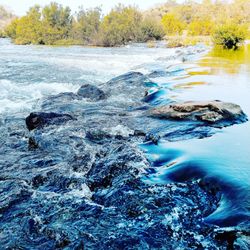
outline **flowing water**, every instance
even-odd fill
[[[188,132],[191,124],[160,120],[141,116],[143,111],[156,106],[176,101],[199,100],[221,100],[239,104],[247,116],[250,117],[250,44],[237,51],[225,51],[221,49],[214,49],[210,51],[202,46],[191,47],[182,49],[148,48],[144,45],[134,45],[118,48],[19,46],[11,44],[9,40],[0,38],[0,160],[1,208],[0,239],[4,246],[12,247],[8,234],[10,229],[15,246],[29,244],[44,246],[40,249],[52,249],[51,245],[47,245],[40,234],[34,234],[33,229],[39,224],[39,231],[52,239],[61,237],[52,235],[52,229],[65,227],[71,241],[76,238],[74,229],[84,228],[80,215],[79,200],[88,199],[88,227],[92,226],[90,211],[98,214],[100,207],[115,221],[114,215],[110,212],[113,208],[112,197],[106,189],[110,180],[106,178],[104,183],[95,176],[106,174],[97,169],[98,164],[105,166],[112,162],[126,160],[125,164],[140,171],[140,180],[148,186],[164,187],[168,184],[200,179],[208,179],[218,184],[223,194],[216,210],[207,214],[204,222],[221,226],[239,226],[248,227],[250,204],[250,146],[250,122],[221,129],[215,128]],[[31,111],[71,112],[78,120],[59,128],[55,127],[29,133],[25,127],[25,119]],[[76,92],[83,83],[91,83],[111,93],[107,101],[95,103],[86,100],[57,103],[57,99],[48,99],[62,92]],[[146,84],[149,95],[141,101],[145,94],[145,86],[113,85],[106,84],[107,80],[130,71],[137,71],[147,76]],[[139,128],[152,138],[160,136],[156,143],[130,137]],[[109,218],[109,230],[93,226],[91,233],[99,240],[97,231],[103,234],[114,227]],[[118,217],[117,232],[134,224]],[[31,135],[38,142],[40,150],[29,150],[28,139]],[[32,227],[33,233],[21,240],[19,224],[25,229],[28,222],[29,233]],[[102,130],[102,139],[95,144],[90,138],[95,137],[92,132]],[[148,160],[151,166],[145,170],[144,155]],[[108,134],[108,143],[103,138],[103,133]],[[84,237],[93,242],[89,232]],[[95,193],[91,187],[94,182],[97,187]],[[114,188],[120,181],[113,181]],[[107,194],[107,201],[100,199]],[[143,150],[144,156],[140,155],[138,150]],[[129,145],[124,150],[120,145]],[[121,169],[121,175],[128,174]],[[99,219],[105,221],[106,216]],[[129,151],[122,155],[123,150]],[[69,244],[67,240],[62,243]],[[141,227],[136,224],[137,229]]]

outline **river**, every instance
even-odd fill
[[[178,123],[169,124],[162,120],[151,119],[139,116],[142,111],[148,109],[147,105],[156,106],[176,101],[201,100],[220,100],[239,104],[247,116],[250,117],[250,44],[236,51],[226,51],[218,48],[210,49],[201,45],[187,48],[166,49],[161,44],[156,48],[149,48],[144,44],[116,48],[72,47],[14,46],[8,39],[0,39],[0,160],[1,172],[0,177],[2,197],[0,203],[2,212],[0,225],[2,233],[0,239],[5,247],[23,246],[27,248],[30,243],[30,249],[53,249],[54,244],[75,244],[76,232],[71,228],[85,228],[82,221],[77,216],[79,209],[79,200],[88,199],[88,204],[98,204],[92,212],[98,214],[100,205],[113,218],[109,210],[113,207],[111,195],[105,198],[100,198],[108,194],[107,185],[98,179],[101,171],[95,172],[98,164],[110,164],[119,153],[115,146],[128,144],[129,155],[136,155],[134,160],[129,159],[125,162],[133,161],[140,173],[140,180],[147,186],[163,187],[172,183],[180,183],[207,178],[219,186],[221,197],[216,209],[203,218],[205,223],[222,227],[240,227],[249,229],[250,197],[250,122],[219,129],[215,128],[203,137],[185,133],[178,137],[165,136],[174,127],[178,130]],[[25,127],[25,118],[32,112],[41,110],[48,112],[54,111],[71,113],[77,116],[77,121],[59,128],[46,129],[42,132],[29,132]],[[56,99],[46,102],[50,97],[65,92],[75,92],[85,83],[89,83],[113,93],[107,102],[97,104],[84,100],[58,104]],[[147,84],[152,97],[145,106],[137,100],[140,95],[144,96],[144,89],[136,86],[118,86],[108,87],[104,84],[111,79],[130,71],[136,71],[148,76],[150,80]],[[154,135],[160,134],[159,143],[149,143],[140,139],[129,139],[137,128]],[[90,241],[101,240],[97,232],[105,234],[99,226],[80,236]],[[127,221],[121,216],[117,223],[118,231],[135,224],[138,231],[141,226],[136,222]],[[101,143],[91,141],[97,134],[88,134],[92,129],[105,131],[105,140],[101,137]],[[30,135],[39,145],[39,151],[30,149],[28,142]],[[113,245],[110,242],[114,234],[113,230],[108,236],[110,245],[103,245],[103,250],[109,246],[119,249],[120,245]],[[147,241],[146,245],[137,242],[140,249],[149,249],[152,244]],[[143,156],[147,159],[150,165],[149,169],[144,169]],[[95,223],[90,218],[87,225],[92,228]],[[88,247],[101,247],[96,242]],[[141,150],[145,155],[140,155],[136,150]],[[101,221],[106,221],[106,217],[99,217]],[[64,225],[67,237],[61,229]],[[14,240],[8,237],[10,231]],[[117,179],[112,186],[118,185]],[[108,150],[103,149],[102,142]],[[26,235],[22,237],[20,231]],[[95,189],[90,186],[95,184]]]

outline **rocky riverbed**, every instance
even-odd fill
[[[223,184],[215,178],[202,173],[203,170],[191,164],[178,171],[178,166],[171,169],[171,159],[178,159],[178,152],[173,150],[164,155],[164,160],[150,157],[146,149],[156,147],[163,142],[174,142],[211,137],[220,132],[226,127],[247,122],[247,116],[238,104],[210,99],[205,102],[178,102],[165,96],[171,89],[163,88],[156,79],[163,76],[174,77],[177,69],[166,68],[165,70],[154,70],[148,73],[142,73],[134,70],[97,85],[84,80],[76,91],[51,94],[37,99],[37,103],[26,116],[8,114],[1,118],[1,161],[0,190],[1,194],[0,207],[0,240],[2,249],[249,249],[249,230],[246,217],[239,219],[238,225],[207,221],[207,218],[219,208],[223,195]],[[169,181],[163,182],[151,181],[158,175],[157,168],[163,166],[170,169]],[[202,49],[198,47],[176,53],[175,57],[192,58],[193,54],[202,53]]]

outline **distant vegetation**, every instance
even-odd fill
[[[108,15],[103,16],[100,8],[89,9],[89,10],[80,9],[76,16],[72,16],[69,8],[52,2],[51,4],[42,8],[38,5],[31,8],[25,16],[13,20],[11,24],[6,27],[5,32],[7,36],[11,38],[17,44],[43,44],[47,45],[68,44],[94,45],[101,46],[112,46],[123,45],[129,42],[144,42],[150,40],[156,40],[163,39],[164,35],[161,23],[155,21],[153,17],[144,17],[140,11],[133,7],[126,7],[122,5],[119,5],[112,10]]]
[[[250,22],[250,0],[235,0],[230,3],[220,0],[215,1],[205,0],[200,3],[193,1],[188,1],[182,4],[179,4],[171,0],[165,3],[145,12],[139,11],[136,7],[119,5],[113,8],[107,15],[103,15],[101,9],[97,8],[85,10],[81,8],[74,16],[69,8],[53,2],[43,8],[37,5],[31,8],[24,17],[14,19],[5,29],[5,34],[9,37],[17,44],[23,44],[68,45],[72,44],[106,46],[117,46],[126,44],[130,42],[144,42],[158,40],[165,38],[169,41],[169,45],[174,46],[191,43],[198,41],[196,37],[213,37],[214,42],[225,46],[228,48],[236,47],[239,43],[243,41],[249,32]]]

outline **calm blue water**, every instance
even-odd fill
[[[236,225],[241,222],[245,222],[249,220],[250,198],[250,145],[250,123],[248,122],[243,124],[230,127],[219,130],[218,133],[209,138],[186,140],[188,141],[170,142],[162,140],[158,145],[142,145],[152,162],[157,162],[156,173],[150,175],[144,180],[149,183],[165,183],[173,181],[184,181],[190,179],[196,179],[202,177],[213,179],[222,186],[223,196],[219,207],[216,212],[207,218],[207,222],[216,223],[222,225]],[[158,79],[167,84],[172,85],[173,91],[169,96],[177,101],[202,100],[220,100],[239,104],[243,110],[249,117],[250,113],[250,58],[249,56],[250,46],[246,45],[244,48],[236,52],[219,52],[215,49],[202,58],[192,63],[186,63],[181,67],[185,68],[185,74],[172,79]]]
[[[249,53],[247,49],[239,55],[239,58],[217,53],[210,53],[202,48],[173,49],[159,48],[148,48],[144,45],[119,48],[50,47],[34,46],[15,46],[5,39],[0,39],[0,143],[1,151],[0,160],[2,176],[11,175],[20,177],[26,173],[24,169],[26,158],[21,158],[22,142],[17,142],[18,147],[7,145],[6,139],[9,134],[15,131],[15,127],[20,128],[20,120],[26,117],[31,111],[39,109],[43,98],[63,92],[76,92],[79,87],[86,82],[100,86],[111,78],[132,70],[148,74],[156,71],[163,71],[167,74],[160,77],[153,77],[150,91],[152,100],[148,100],[153,106],[174,101],[199,100],[213,100],[217,99],[236,103],[240,105],[245,113],[250,117],[250,63],[246,58]],[[152,170],[142,176],[146,184],[163,184],[175,181],[180,182],[192,179],[206,178],[218,183],[222,189],[223,195],[219,208],[212,214],[206,218],[206,222],[222,225],[236,225],[247,222],[249,218],[250,200],[250,167],[250,122],[218,130],[211,138],[182,140],[173,142],[164,137],[157,145],[147,143],[139,145],[144,151],[151,163]],[[128,102],[127,93],[121,93],[111,99],[114,103]],[[13,166],[18,166],[19,159],[23,159],[20,169],[12,169]],[[158,121],[159,127],[164,126],[164,121]],[[147,123],[141,125],[147,128]],[[9,124],[9,120],[15,121]]]

